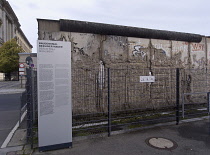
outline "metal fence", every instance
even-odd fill
[[[112,126],[113,130],[126,129],[131,129],[137,127],[141,127],[157,123],[171,121],[176,120],[175,112],[176,110],[176,69],[151,69],[153,70],[145,69],[135,69],[129,68],[126,70],[111,70],[111,94],[111,104]],[[155,83],[145,83],[139,82],[140,75],[143,76],[155,75]]]
[[[23,119],[21,116],[25,116],[22,114],[26,113],[27,129],[27,143],[31,144],[31,148],[33,148],[35,143],[36,144],[37,144],[38,136],[37,137],[38,129],[38,112],[37,93],[37,73],[36,68],[34,68],[28,67],[30,68],[26,68],[26,72],[27,76],[26,77],[27,79],[25,85],[26,90],[22,93],[21,98],[21,104],[20,115],[20,120]]]
[[[178,125],[181,118],[182,119],[205,116],[209,115],[209,97],[210,85],[209,70],[191,70],[171,68],[164,68],[144,69],[130,66],[119,68],[107,68],[101,67],[97,69],[83,68],[72,69],[72,110],[73,114],[72,119],[73,133],[73,137],[82,136],[86,136],[98,134],[106,134],[109,136],[115,132],[128,130],[132,130],[138,128],[147,127],[159,123],[174,122]],[[34,147],[33,143],[37,143],[37,117],[37,77],[36,70],[29,68],[27,72],[26,94],[27,106],[28,142]],[[140,76],[149,76],[151,75],[155,76],[155,83],[146,83],[140,82]]]

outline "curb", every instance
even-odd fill
[[[9,91],[5,90],[0,91],[0,94],[12,94],[21,93],[25,91],[25,89],[19,89],[15,90],[7,90]]]

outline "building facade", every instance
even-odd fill
[[[4,0],[0,0],[0,46],[4,43],[14,38],[16,39],[18,45],[21,46],[25,54],[26,53],[31,53],[33,48],[32,46],[21,29],[21,26],[17,17],[11,6],[8,1]],[[12,73],[11,72],[13,79],[17,80],[18,78],[18,73],[16,72]],[[0,73],[0,80],[5,80],[5,75],[4,73]]]
[[[5,42],[14,38],[16,39],[18,44],[22,47],[25,53],[31,53],[33,48],[32,46],[24,34],[20,27],[22,27],[21,26],[17,17],[15,13],[10,5],[8,1],[4,0],[0,0],[0,46]]]

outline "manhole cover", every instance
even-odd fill
[[[172,150],[176,148],[177,148],[178,144],[177,146],[177,143],[171,140],[165,138],[159,137],[154,137],[146,139],[146,143],[150,146],[154,148],[168,150]]]

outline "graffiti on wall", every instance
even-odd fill
[[[198,60],[195,54],[193,55],[192,56],[192,57],[194,64],[195,65],[199,67],[204,68],[205,66],[205,62],[206,64],[205,58],[203,57],[199,59]]]
[[[163,49],[164,48],[163,44],[153,44],[154,48],[159,49]]]
[[[108,36],[108,40],[119,42],[125,42],[126,40],[126,38],[125,37],[117,36]]]
[[[84,47],[80,48],[76,46],[78,43],[73,42],[74,48],[73,46],[73,50],[76,54],[77,51],[80,55],[86,55],[88,54],[85,54],[84,49]]]
[[[124,51],[126,48],[126,46],[128,46],[127,42],[127,38],[119,36],[108,36],[107,39],[107,41],[111,43],[113,45],[118,46],[122,48],[123,48]]]
[[[205,45],[202,43],[192,43],[191,46],[192,51],[204,51],[205,49]]]
[[[182,45],[178,45],[180,44],[176,45],[178,44],[172,46],[172,51],[175,52],[187,52],[188,50],[188,43],[182,43]]]
[[[168,48],[168,43],[167,45],[163,44],[159,43],[161,44],[153,44],[153,47],[159,51],[159,54],[163,55],[161,56],[166,56],[167,54],[166,50],[164,50]]]
[[[134,57],[139,57],[140,56],[143,60],[146,55],[146,51],[145,53],[142,49],[144,49],[144,47],[140,45],[136,45],[135,47],[134,45],[134,51],[133,49],[132,53]]]

